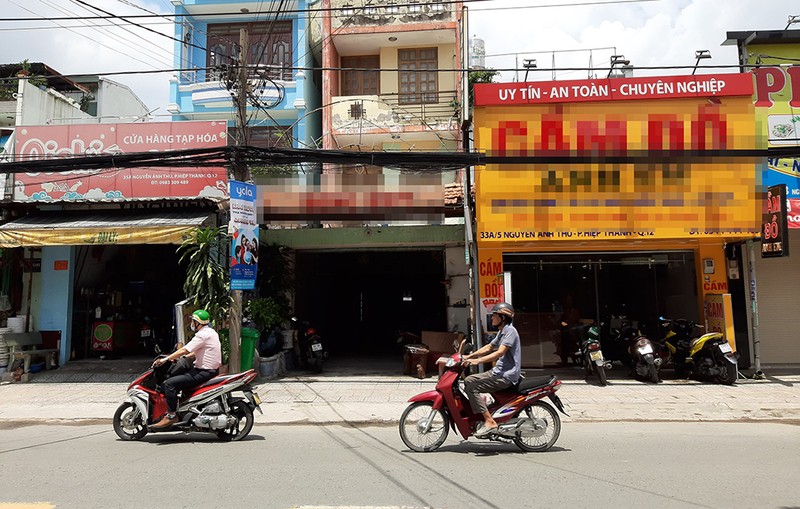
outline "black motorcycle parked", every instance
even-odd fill
[[[609,322],[609,330],[603,348],[609,359],[618,361],[629,367],[636,378],[643,380],[648,380],[654,383],[659,383],[659,371],[662,361],[660,356],[656,355],[658,349],[649,338],[641,334],[638,327],[638,322],[624,317],[612,317]]]
[[[608,385],[605,369],[611,369],[611,362],[604,359],[602,351],[600,338],[601,334],[601,328],[595,324],[590,326],[585,326],[583,336],[580,343],[579,358],[585,369],[588,376],[595,375],[602,387]]]
[[[299,361],[301,366],[307,369],[310,369],[318,373],[322,372],[323,364],[325,360],[328,356],[328,352],[324,350],[322,339],[315,328],[309,322],[299,320],[296,316],[291,319],[293,327],[297,332],[297,338],[299,349]]]

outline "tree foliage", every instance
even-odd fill
[[[199,308],[207,310],[211,316],[214,323],[219,328],[227,319],[231,303],[229,274],[226,262],[227,258],[228,242],[226,228],[220,227],[196,228],[184,241],[177,251],[180,256],[179,263],[185,266],[186,272],[186,280],[184,284],[184,292],[187,298],[192,299],[192,303]]]

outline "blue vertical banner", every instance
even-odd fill
[[[230,290],[251,290],[255,288],[259,248],[259,231],[257,219],[256,201],[257,189],[255,185],[232,180],[229,181],[230,213],[229,233],[231,237],[230,268]]]

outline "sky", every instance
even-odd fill
[[[789,15],[800,15],[800,2],[793,0],[645,0],[610,3],[606,0],[487,0],[469,3],[469,34],[484,40],[487,68],[510,69],[521,66],[524,59],[536,59],[539,70],[530,72],[527,80],[576,79],[607,76],[611,55],[623,55],[634,67],[634,76],[650,76],[691,73],[696,50],[708,49],[713,58],[701,61],[701,65],[736,65],[737,55],[735,47],[721,47],[728,31],[785,29]],[[107,21],[48,21],[44,18],[56,16],[86,16],[91,12],[81,1],[115,14],[147,14],[142,9],[160,13],[172,12],[171,0],[0,0],[2,18],[41,17],[40,21],[18,22],[0,21],[1,63],[14,63],[24,60],[44,62],[63,74],[100,74],[123,71],[172,69],[173,40],[135,27],[86,26],[92,24],[107,25]],[[167,111],[170,72],[158,74],[107,76],[112,80],[128,85],[153,112],[153,120],[170,120]],[[167,19],[156,18],[145,21],[152,30],[173,36],[173,27]],[[503,71],[498,81],[524,80],[524,72]],[[637,70],[637,66],[684,66],[687,70]],[[550,68],[587,67],[591,64],[597,70],[554,71]],[[698,74],[722,71],[699,69]],[[559,7],[540,7],[545,5],[563,5]],[[800,31],[800,23],[791,27]]]

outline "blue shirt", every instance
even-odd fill
[[[501,345],[508,347],[504,354],[497,362],[495,366],[492,370],[492,374],[501,376],[508,381],[515,385],[519,381],[521,374],[521,348],[519,335],[513,324],[508,324],[501,330],[490,344],[495,351]]]

